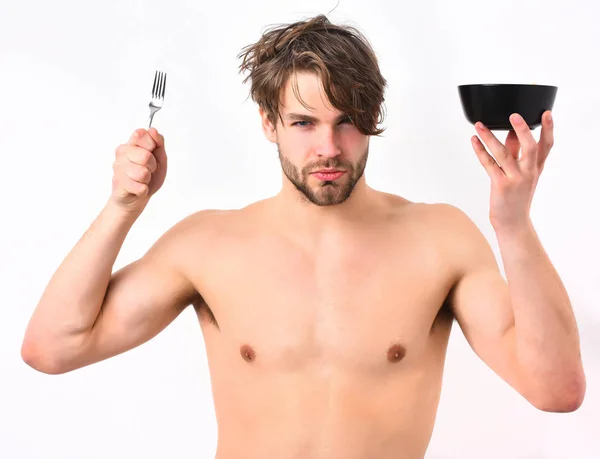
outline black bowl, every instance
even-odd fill
[[[464,113],[468,121],[473,124],[480,121],[491,130],[513,130],[509,120],[510,115],[514,113],[520,114],[532,130],[541,125],[542,114],[547,110],[552,110],[555,100],[558,88],[554,86],[515,84],[474,84],[458,86],[459,93]]]

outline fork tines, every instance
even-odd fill
[[[165,93],[166,81],[167,74],[164,72],[156,71],[155,76],[152,92],[152,98],[164,98]]]

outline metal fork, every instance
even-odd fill
[[[148,130],[151,127],[153,118],[155,113],[161,109],[163,104],[164,100],[166,81],[167,74],[156,70],[155,77],[152,92],[152,96],[149,105],[150,110],[150,114],[148,122]]]

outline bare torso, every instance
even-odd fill
[[[190,251],[184,266],[201,296],[195,306],[206,344],[218,425],[217,459],[271,458],[334,459],[415,459],[424,457],[432,432],[440,394],[445,355],[453,318],[445,301],[456,278],[444,247],[445,239],[435,215],[435,205],[414,204],[397,197],[381,194],[381,207],[370,218],[324,235],[316,244],[304,244],[301,236],[275,223],[277,217],[268,213],[268,204],[262,202],[238,211],[217,213],[213,219],[211,245]]]

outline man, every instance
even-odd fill
[[[270,30],[255,44],[243,49],[241,71],[248,71],[252,97],[258,104],[266,138],[277,145],[282,168],[283,187],[276,196],[231,211],[203,210],[184,219],[164,234],[142,258],[112,274],[113,264],[128,232],[166,177],[167,160],[164,138],[155,129],[135,131],[127,144],[117,147],[112,194],[103,210],[54,274],[33,314],[23,342],[22,357],[31,367],[49,374],[64,373],[118,355],[153,338],[190,304],[195,308],[206,343],[219,431],[216,458],[423,458],[429,442],[439,400],[446,349],[454,317],[477,355],[535,407],[543,411],[568,412],[579,408],[585,393],[585,378],[580,357],[578,333],[568,295],[536,235],[529,214],[530,202],[554,137],[550,113],[545,113],[539,144],[518,115],[511,118],[514,128],[503,146],[488,129],[478,124],[477,131],[497,160],[497,164],[476,136],[472,140],[475,152],[492,180],[490,217],[501,251],[509,284],[504,281],[487,240],[467,216],[452,205],[415,203],[368,187],[364,173],[371,135],[379,135],[385,83],[371,47],[356,29],[332,25],[324,16]]]

